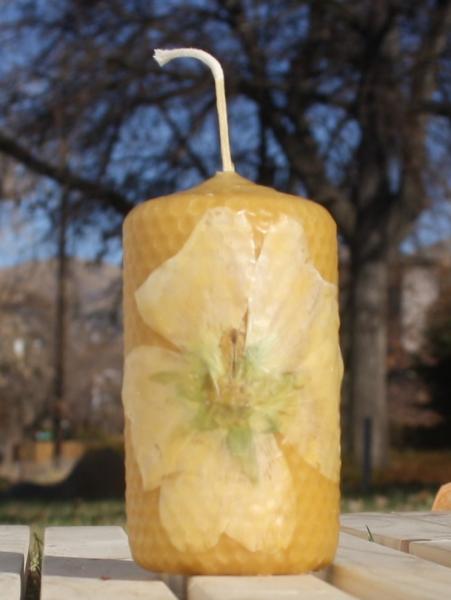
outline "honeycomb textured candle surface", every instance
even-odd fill
[[[338,339],[336,226],[326,211],[314,203],[252,184],[234,173],[220,173],[197,188],[144,203],[132,211],[124,224],[124,291],[125,361],[123,396],[126,422],[127,518],[131,549],[136,560],[148,569],[172,572],[240,574],[289,573],[319,568],[331,561],[337,543],[339,499],[339,392],[342,370]]]

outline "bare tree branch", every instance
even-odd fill
[[[396,239],[399,239],[409,226],[418,216],[425,207],[426,201],[422,177],[427,160],[426,155],[426,116],[418,114],[416,107],[428,102],[437,85],[436,79],[439,57],[446,47],[451,21],[451,0],[438,0],[436,9],[431,17],[430,26],[417,52],[416,61],[413,67],[412,96],[414,100],[412,108],[407,118],[408,137],[403,149],[403,165],[402,178],[398,202],[393,207],[390,217],[389,227],[392,232],[397,231]]]
[[[26,148],[0,130],[0,152],[12,157],[37,174],[48,177],[52,179],[61,185],[68,186],[80,192],[86,196],[95,198],[111,207],[122,215],[126,215],[133,207],[133,203],[117,190],[82,177],[66,167],[60,167],[50,163],[38,157]]]
[[[424,100],[421,105],[421,109],[426,113],[430,115],[438,116],[447,118],[451,120],[451,102],[442,102],[431,100]]]

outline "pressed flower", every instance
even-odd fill
[[[255,248],[253,230],[244,213],[224,208],[212,208],[205,213],[180,251],[152,272],[135,294],[139,312],[145,324],[169,342],[173,350],[156,346],[136,346],[126,357],[123,394],[126,415],[130,421],[132,441],[145,490],[160,489],[160,519],[172,542],[177,549],[200,551],[213,547],[224,533],[252,551],[276,552],[290,545],[296,522],[296,504],[292,477],[281,448],[284,443],[294,446],[301,457],[328,478],[338,481],[339,455],[324,451],[324,440],[339,447],[337,398],[343,369],[338,343],[337,287],[325,281],[312,263],[301,223],[284,215],[267,229],[259,253]],[[190,519],[181,519],[187,497],[192,498]]]

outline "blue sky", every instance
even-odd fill
[[[37,212],[31,218],[25,207],[9,202],[4,202],[0,210],[0,268],[12,266],[22,262],[44,260],[55,255],[57,242],[55,231],[43,212]],[[68,245],[68,252],[71,256],[75,256],[87,260],[95,260],[101,247],[100,231],[92,226],[88,226],[82,235],[69,234]],[[120,265],[122,257],[120,247],[120,240],[115,240],[105,253],[104,260]]]

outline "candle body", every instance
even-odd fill
[[[343,367],[338,344],[337,253],[335,224],[327,211],[314,203],[253,184],[233,173],[221,173],[194,189],[144,203],[132,211],[124,223],[124,314],[125,360],[123,396],[125,415],[127,525],[133,557],[143,566],[154,571],[215,574],[270,574],[295,573],[323,567],[332,560],[337,544],[339,508],[339,391]]]

